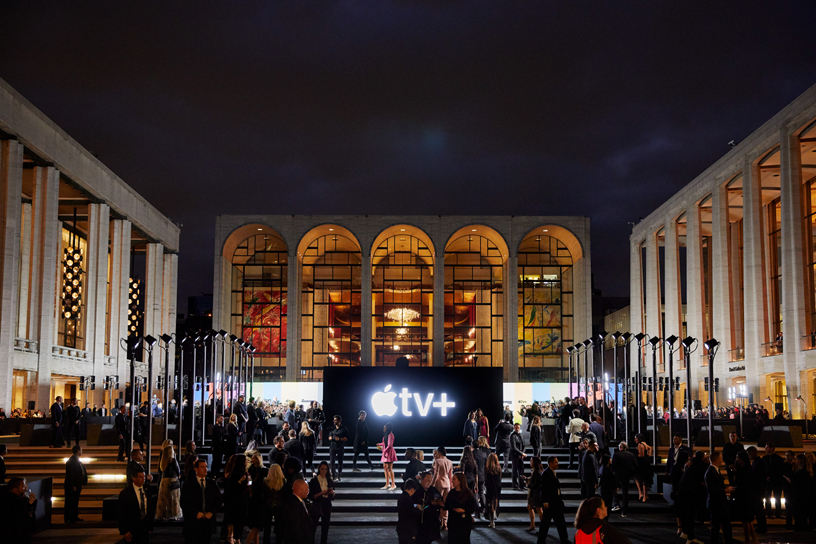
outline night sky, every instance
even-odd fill
[[[179,311],[186,314],[186,296],[212,292],[213,233],[216,214],[405,214],[587,215],[591,217],[594,284],[607,295],[628,295],[628,222],[644,217],[729,150],[728,141],[741,140],[816,82],[816,2],[439,2],[319,2],[313,1],[221,2],[30,2],[5,0],[0,6],[0,76],[172,220],[182,224],[179,276]]]

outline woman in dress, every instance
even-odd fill
[[[432,484],[437,490],[442,498],[443,503],[445,501],[450,490],[451,486],[452,470],[453,466],[451,461],[446,456],[446,450],[443,445],[434,451],[434,461],[432,466],[433,478]],[[447,511],[443,510],[441,515],[443,531],[447,528]]]
[[[794,524],[795,530],[800,531],[808,531],[808,519],[810,506],[809,502],[813,500],[813,491],[812,487],[814,483],[813,472],[812,466],[809,462],[805,454],[799,453],[796,457],[796,470],[792,479],[791,492],[791,499],[786,506],[792,506],[793,510]],[[811,517],[811,524],[814,522]]]
[[[314,507],[312,517],[315,527],[321,521],[321,544],[327,544],[332,508],[332,501],[335,495],[334,484],[330,474],[328,462],[323,461],[319,464],[317,474],[312,479],[309,484],[309,497],[313,502]]]
[[[479,436],[484,436],[489,440],[490,436],[489,435],[490,430],[488,420],[481,409],[477,409],[476,414],[476,419],[478,426],[478,432]]]
[[[159,468],[162,474],[159,490],[156,511],[156,518],[162,520],[177,520],[182,518],[180,506],[180,491],[181,485],[179,479],[181,471],[179,464],[176,458],[172,440],[167,439],[162,445],[162,450],[159,462]]]
[[[451,475],[451,489],[445,499],[445,511],[448,515],[449,525],[448,544],[469,544],[471,532],[474,521],[473,514],[478,507],[478,502],[466,483],[464,472],[459,471]]]
[[[304,462],[303,469],[305,473],[308,466],[309,472],[314,472],[313,461],[316,445],[316,436],[309,426],[308,422],[305,421],[301,423],[301,431],[299,434],[299,439],[303,445],[304,455],[303,463]]]
[[[600,471],[599,484],[600,495],[606,504],[612,505],[615,495],[617,487],[617,481],[611,467],[611,456],[605,454],[601,457],[599,471]]]
[[[544,469],[539,456],[533,456],[530,461],[531,467],[531,474],[528,485],[527,494],[527,508],[530,520],[530,525],[527,530],[529,532],[535,532],[535,517],[537,513],[540,519],[543,515],[542,510],[543,503],[542,498],[542,474]]]
[[[746,451],[739,451],[736,458],[735,465],[732,498],[735,502],[735,507],[736,516],[742,524],[746,544],[758,544],[757,536],[754,530],[753,522],[755,515],[754,511],[755,493],[755,489],[753,485],[753,478],[751,465],[749,457]]]
[[[247,499],[248,476],[246,468],[246,456],[237,454],[230,457],[225,470],[224,511],[224,519],[223,523],[227,525],[227,544],[239,544],[244,528]]]
[[[392,430],[392,424],[389,422],[384,425],[383,430],[384,436],[382,442],[377,445],[378,449],[382,451],[381,460],[383,464],[386,483],[381,489],[387,489],[392,490],[397,489],[394,478],[393,464],[397,459],[396,453],[394,447],[394,436]]]
[[[486,488],[487,517],[489,521],[489,528],[495,528],[495,519],[498,518],[498,511],[502,485],[502,475],[498,457],[495,453],[491,453],[487,458],[485,470]]]
[[[468,417],[464,425],[463,434],[465,445],[472,446],[478,439],[478,424],[476,421],[476,416],[475,412],[469,412]]]
[[[236,454],[237,452],[238,439],[240,434],[237,418],[237,414],[230,414],[229,421],[227,427],[227,434],[226,443],[224,449],[224,454],[227,459]]]
[[[635,437],[637,448],[637,468],[634,476],[639,495],[638,501],[646,502],[649,489],[653,484],[653,478],[654,478],[651,461],[652,451],[652,447],[645,442],[645,438],[642,433],[638,433]]]
[[[261,461],[260,466],[255,462],[256,456],[260,459],[260,454],[255,453],[251,460],[252,464],[249,469],[251,478],[251,484],[248,488],[247,510],[246,517],[246,525],[250,529],[247,538],[247,544],[259,544],[259,539],[260,531],[264,528],[271,516],[266,504],[267,496],[269,492],[264,482],[266,472]]]
[[[269,544],[271,541],[273,517],[276,521],[280,520],[283,511],[285,494],[283,490],[285,483],[285,478],[281,466],[277,464],[272,464],[269,468],[267,476],[262,482],[266,488],[265,497],[264,543]],[[283,540],[283,536],[279,531],[283,524],[275,523],[276,542]]]
[[[463,452],[458,469],[463,472],[466,479],[468,488],[475,493],[478,468],[473,453],[471,446],[465,446]]]
[[[540,458],[541,450],[541,420],[540,416],[534,416],[529,430],[530,434],[529,442],[533,451],[532,456]]]
[[[263,460],[260,452],[255,451],[250,458],[249,463],[250,465],[248,469],[249,479],[254,483],[259,482],[265,478],[267,471],[263,464]]]

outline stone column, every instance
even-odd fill
[[[111,280],[110,291],[111,301],[109,318],[110,322],[108,337],[109,354],[117,364],[125,362],[126,352],[120,348],[120,339],[128,337],[128,307],[130,275],[131,231],[132,227],[130,221],[124,220],[112,220],[110,224],[111,236]]]
[[[176,333],[177,311],[177,300],[178,292],[177,287],[178,265],[178,254],[174,253],[165,253],[164,258],[163,283],[164,287],[163,292],[163,305],[161,333],[171,335]],[[169,347],[169,358],[170,360],[169,371],[172,376],[174,371],[176,343],[172,343]],[[164,352],[157,347],[153,357],[162,358]],[[159,368],[163,369],[164,365],[163,360],[159,362]],[[221,353],[219,349],[216,353]]]
[[[301,380],[301,368],[299,356],[300,332],[301,317],[300,312],[300,274],[301,266],[296,249],[291,249],[288,255],[287,302],[287,334],[285,381],[292,382]]]
[[[730,351],[733,347],[732,336],[731,299],[729,275],[728,229],[729,225],[728,202],[726,184],[721,184],[713,191],[712,202],[712,319],[713,323],[712,332],[715,338],[721,342],[716,362],[718,371],[726,371],[725,375],[717,371],[718,376],[727,376],[727,365],[730,359]],[[721,387],[725,392],[727,385],[722,379]]]
[[[669,217],[666,221],[665,228],[665,242],[664,246],[665,266],[665,291],[664,295],[665,303],[665,336],[676,335],[679,339],[682,335],[681,324],[681,295],[677,235],[677,224],[674,218]]]
[[[703,337],[703,297],[700,228],[700,215],[697,200],[690,204],[686,215],[687,219],[686,253],[687,257],[686,267],[687,289],[687,309],[686,316],[688,335],[697,339],[699,344],[690,359],[692,383],[686,386],[690,388],[692,400],[702,400],[704,392],[699,386],[700,378],[703,372],[701,355],[703,351],[703,343],[708,339]]]
[[[650,233],[646,241],[646,333],[651,337],[662,337],[661,324],[661,305],[660,282],[659,251],[657,237],[655,233]]]
[[[107,302],[107,277],[109,229],[109,207],[105,204],[89,204],[89,216],[88,249],[85,263],[86,279],[86,313],[85,325],[86,349],[93,358],[94,373],[98,382],[102,381],[105,345]]]
[[[48,184],[49,168],[43,167],[34,167],[32,179],[34,190],[31,215],[31,220],[29,282],[28,323],[27,327],[29,338],[37,340],[39,336],[41,316],[40,312],[42,265],[42,239],[44,226],[43,221],[43,212],[44,208],[43,201],[45,197],[44,189]],[[32,378],[31,382],[37,383]],[[36,398],[36,394],[31,397]]]
[[[12,399],[13,355],[17,316],[20,251],[20,236],[22,205],[21,197],[22,187],[23,145],[15,140],[2,140],[0,144],[0,224],[3,230],[0,237],[2,266],[2,274],[0,281],[2,288],[2,298],[0,298],[0,406],[10,407]]]
[[[518,323],[518,256],[512,250],[503,267],[503,289],[505,300],[504,308],[505,320],[505,345],[507,346],[504,364],[504,378],[506,382],[517,382],[519,378],[519,357],[518,348],[520,344],[518,340],[519,336]]]
[[[630,332],[633,335],[644,332],[645,326],[643,318],[643,313],[642,270],[641,246],[642,240],[635,239],[633,235],[630,239]],[[629,363],[630,376],[634,376],[637,369],[637,344],[633,340],[629,350]],[[575,337],[577,343],[578,336]]]
[[[20,253],[18,297],[17,322],[17,327],[16,336],[22,338],[30,339],[28,328],[29,314],[30,285],[31,257],[32,213],[33,207],[31,203],[23,203],[21,209],[21,230]]]
[[[746,384],[750,394],[754,394],[754,402],[758,402],[761,398],[760,390],[762,386],[760,379],[763,373],[763,349],[761,344],[767,341],[765,308],[766,290],[764,271],[761,210],[762,206],[759,173],[757,166],[746,156],[744,160],[743,174],[744,214],[744,228],[743,251],[744,255],[745,333],[745,352]]]
[[[434,272],[433,285],[434,283],[433,296],[433,325],[432,329],[433,333],[433,361],[432,359],[433,366],[440,367],[445,365],[444,350],[444,326],[445,322],[444,315],[445,310],[444,303],[444,252],[439,250],[435,256],[433,268]]]
[[[372,353],[372,315],[373,311],[372,306],[373,302],[372,295],[372,279],[371,254],[364,254],[361,260],[361,344],[360,348],[361,354],[361,366],[373,366]]]
[[[781,258],[782,274],[780,294],[783,320],[782,325],[784,340],[783,361],[785,372],[789,409],[793,417],[804,418],[804,404],[793,399],[805,392],[801,380],[801,372],[806,366],[802,344],[802,337],[806,332],[805,303],[805,285],[803,252],[801,156],[798,135],[789,133],[788,128],[783,128],[780,135],[780,150],[781,212],[782,220],[781,231],[782,243]]]

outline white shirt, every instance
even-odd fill
[[[142,505],[142,495],[141,490],[142,492],[143,487],[135,486],[137,485],[133,484],[133,487],[135,491],[139,505],[140,509],[140,513],[143,510],[147,511],[146,505]],[[146,499],[146,494],[145,496],[145,501]]]

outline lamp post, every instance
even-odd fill
[[[219,335],[218,331],[210,330],[208,334],[210,341],[210,352],[208,360],[210,371],[210,379],[212,383],[211,399],[212,405],[212,423],[214,426],[217,419],[217,397],[216,393],[217,389],[217,342]],[[206,429],[206,424],[204,428]]]
[[[192,338],[183,332],[181,337],[178,341],[180,351],[179,356],[180,358],[178,376],[178,383],[179,397],[177,409],[178,413],[178,440],[179,449],[184,444],[183,439],[183,416],[185,407],[184,406],[185,379],[184,368],[184,348],[186,344],[192,341]]]
[[[253,396],[254,388],[255,368],[254,361],[254,355],[257,349],[255,346],[250,344],[249,348],[248,348],[250,364],[250,390],[249,392],[250,396]]]
[[[696,345],[698,340],[689,336],[681,341],[684,349],[685,364],[686,370],[686,392],[687,428],[688,446],[692,454],[693,452],[692,437],[691,438],[692,428],[692,416],[693,410],[691,392],[691,353],[697,349],[691,350],[692,346]]]
[[[223,413],[225,405],[226,377],[225,360],[226,340],[229,335],[225,330],[219,330],[218,335],[221,345],[221,356],[220,375],[221,407],[220,412]]]
[[[671,442],[673,435],[673,422],[674,400],[674,387],[675,389],[673,370],[673,355],[679,347],[675,349],[674,345],[678,340],[678,336],[673,335],[665,339],[665,343],[668,347],[668,351],[669,359],[668,363],[669,377],[669,386],[668,390],[669,396],[669,439]]]
[[[132,449],[132,445],[135,427],[135,412],[134,407],[136,399],[136,368],[135,351],[141,346],[142,338],[137,336],[131,336],[126,339],[121,339],[119,344],[125,343],[121,346],[126,350],[128,359],[130,363],[131,403],[130,424],[130,444],[127,445],[128,450]]]
[[[174,340],[172,336],[164,333],[160,338],[164,345],[159,347],[165,351],[165,362],[164,369],[165,383],[163,388],[164,390],[162,398],[165,411],[164,414],[165,426],[164,439],[166,442],[169,438],[169,407],[170,399],[171,377],[169,369],[170,369],[170,344],[174,343]]]
[[[618,372],[618,342],[622,335],[618,330],[611,335],[613,340],[613,395],[615,411],[613,414],[614,421],[613,434],[613,439],[617,441],[617,413],[619,406],[617,394],[618,390],[617,386]]]
[[[572,398],[572,390],[571,388],[573,376],[573,352],[577,349],[572,346],[568,346],[567,348],[569,359],[568,384],[568,389],[570,398]]]
[[[194,382],[191,393],[191,438],[195,443],[196,431],[195,394],[196,384],[201,383],[203,387],[204,377],[204,369],[202,369],[202,375],[198,376],[197,355],[198,347],[203,338],[202,334],[198,333],[193,339],[192,345],[193,363],[193,370],[192,374]],[[203,413],[204,407],[203,392],[201,397],[202,419],[203,423]],[[202,430],[202,446],[203,444],[204,434]],[[197,380],[200,376],[201,382]]]
[[[714,449],[713,440],[713,419],[714,403],[713,399],[714,387],[714,373],[713,369],[714,365],[714,360],[719,347],[719,342],[713,338],[704,343],[704,347],[708,350],[709,363],[708,367],[709,381],[708,403],[709,407],[708,413],[709,449],[710,453],[713,453]]]
[[[588,405],[590,400],[589,396],[590,386],[590,379],[588,358],[591,350],[592,343],[592,339],[587,339],[582,342],[584,349],[584,364],[585,386],[585,397]],[[593,388],[593,398],[594,396],[594,386]],[[594,371],[593,373],[593,381],[594,379]],[[594,398],[593,401],[594,404]]]
[[[642,360],[643,356],[643,348],[644,346],[643,341],[647,339],[647,335],[643,333],[637,333],[634,337],[638,344],[638,356],[636,376],[637,380],[638,395],[635,408],[637,412],[638,432],[640,432],[643,427],[641,404],[643,403],[642,397],[643,385],[641,381],[641,370],[643,362]]]
[[[630,423],[629,410],[630,366],[629,355],[629,346],[632,340],[632,335],[628,331],[622,334],[624,353],[624,418],[625,416],[624,437],[625,441],[629,444],[629,427]],[[634,410],[632,414],[634,416]]]
[[[574,346],[574,348],[576,355],[575,371],[576,377],[576,397],[580,397],[580,374],[581,376],[580,367],[580,351],[582,346],[583,345],[579,343]]]
[[[148,419],[148,426],[147,458],[146,460],[148,473],[151,469],[152,446],[153,426],[152,401],[154,381],[153,380],[153,349],[159,340],[149,335],[144,337],[144,342],[148,355]]]
[[[606,396],[604,393],[604,377],[605,373],[604,356],[604,347],[605,339],[608,334],[605,330],[595,335],[594,342],[598,349],[598,361],[596,361],[593,353],[593,366],[595,381],[595,385],[593,387],[593,400],[595,400],[597,384],[600,384],[602,394],[601,399],[601,408],[603,425],[606,429],[606,410],[604,404],[606,400]]]
[[[656,355],[657,349],[661,342],[660,337],[653,337],[649,339],[649,343],[652,347],[653,351],[652,364],[652,410],[653,412],[652,417],[653,429],[652,436],[653,440],[652,449],[653,463],[657,463],[657,415],[656,404],[657,382],[657,357]]]
[[[805,435],[806,439],[809,432],[808,419],[807,404],[806,402],[801,395],[798,395],[795,400],[800,401],[802,402],[804,406],[805,422]]]

